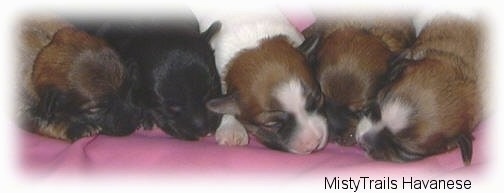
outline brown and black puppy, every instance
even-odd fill
[[[458,146],[462,151],[463,160],[466,165],[470,164],[472,153],[472,132],[482,117],[481,91],[479,86],[480,52],[480,28],[476,22],[452,16],[442,16],[434,19],[423,29],[413,47],[401,54],[402,58],[397,60],[397,66],[389,74],[390,84],[380,91],[375,104],[370,106],[370,110],[366,116],[360,120],[357,129],[356,136],[358,144],[367,151],[368,155],[375,159],[402,162],[420,159],[430,155],[445,152]]]
[[[141,124],[144,129],[151,129],[156,126],[173,137],[185,140],[197,140],[210,134],[214,133],[221,119],[220,115],[206,109],[205,103],[213,98],[221,96],[220,79],[217,72],[213,51],[209,43],[210,39],[220,31],[220,22],[214,22],[200,33],[200,27],[193,13],[188,9],[180,8],[158,15],[124,15],[120,19],[112,17],[100,17],[89,20],[83,20],[76,18],[69,19],[78,28],[103,39],[113,48],[117,51],[121,58],[122,63],[132,71],[132,102],[141,112]]]
[[[17,114],[18,118],[23,119],[21,116],[26,115],[30,108],[38,98],[31,83],[31,75],[34,62],[39,52],[50,43],[54,35],[59,29],[71,26],[63,20],[61,20],[54,16],[50,15],[45,15],[43,16],[29,16],[22,19],[19,28],[21,34],[18,45],[18,54],[17,61],[19,65],[17,69],[18,78],[18,97],[21,99],[17,105]]]
[[[318,52],[311,62],[315,68],[316,77],[319,82],[326,100],[324,107],[327,118],[331,141],[335,141],[342,145],[355,145],[354,135],[357,122],[365,108],[375,97],[377,92],[382,86],[384,77],[389,69],[389,61],[407,46],[413,42],[415,36],[413,24],[410,17],[393,18],[383,17],[372,17],[338,16],[327,17],[322,16],[312,30],[325,35]]]
[[[122,87],[124,79],[124,70],[116,53],[106,45],[104,41],[93,37],[84,32],[76,30],[72,27],[64,27],[57,31],[48,45],[41,49],[34,61],[29,83],[33,89],[34,97],[21,121],[27,130],[51,137],[66,140],[76,140],[83,137],[100,133],[115,135],[122,135],[132,132],[136,127],[133,110],[129,109],[118,95],[127,93]]]

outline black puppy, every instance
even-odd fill
[[[220,79],[217,73],[213,51],[208,43],[214,34],[220,30],[220,23],[216,22],[206,31],[200,34],[198,23],[194,15],[184,13],[165,17],[142,17],[134,19],[109,20],[78,22],[73,22],[76,26],[92,34],[104,39],[119,53],[122,62],[132,73],[132,101],[138,108],[142,115],[142,125],[146,128],[152,128],[154,124],[167,133],[177,138],[189,140],[195,140],[214,131],[220,121],[220,116],[207,110],[204,104],[210,99],[215,98],[221,95]]]

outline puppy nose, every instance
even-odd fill
[[[293,144],[293,149],[292,147],[291,152],[298,154],[309,154],[313,152],[322,148],[323,147],[321,142],[322,140],[320,139],[316,139],[318,140],[305,140],[301,141],[298,143]]]
[[[362,148],[367,152],[373,152],[376,146],[376,140],[377,140],[375,136],[374,135],[366,134],[365,133],[358,141],[358,145]]]
[[[193,119],[193,126],[196,131],[200,134],[202,135],[206,135],[209,131],[209,130],[207,122],[205,118],[199,117],[201,118],[197,118]]]

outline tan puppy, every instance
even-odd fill
[[[375,105],[371,105],[370,110],[366,117],[361,119],[357,128],[356,138],[359,145],[367,151],[368,155],[375,159],[401,162],[420,159],[430,155],[445,152],[457,146],[461,147],[463,160],[466,165],[470,164],[472,153],[472,131],[481,120],[482,114],[481,94],[478,81],[480,65],[480,29],[476,22],[452,16],[435,17],[421,32],[413,47],[402,54],[403,58],[396,60],[397,66],[389,73],[390,84],[380,91]]]
[[[331,135],[331,140],[343,145],[355,145],[355,139],[354,135],[357,122],[365,108],[374,98],[378,90],[382,87],[383,79],[389,67],[389,61],[407,46],[413,42],[415,34],[411,17],[402,17],[398,19],[391,17],[369,17],[362,18],[351,16],[333,16],[319,19],[319,22],[312,31],[318,31],[323,33],[325,37],[315,59],[314,64],[316,75],[325,98],[325,110]]]

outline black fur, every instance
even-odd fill
[[[207,110],[204,104],[210,99],[221,95],[220,80],[215,65],[213,51],[208,42],[211,38],[220,28],[220,23],[215,23],[206,31],[200,34],[198,23],[194,16],[191,14],[186,17],[180,17],[172,19],[144,18],[132,20],[112,20],[80,22],[74,22],[76,26],[92,34],[104,39],[119,53],[122,63],[132,71],[130,88],[131,92],[131,102],[141,116],[141,124],[148,129],[155,124],[167,133],[177,138],[189,140],[195,140],[214,131],[220,122],[220,116]],[[122,131],[114,131],[112,132],[127,133]]]
[[[350,128],[349,130],[350,120],[356,119],[358,115],[346,107],[344,106],[334,104],[334,102],[330,101],[326,101],[323,108],[327,121],[328,129],[329,141],[336,141],[340,144],[345,145],[352,145],[356,143],[354,137],[348,137],[355,134],[353,132]]]
[[[427,155],[422,154],[410,151],[402,146],[401,144],[396,141],[394,136],[387,127],[377,134],[372,136],[370,135],[366,135],[364,136],[366,143],[361,145],[365,150],[369,156],[370,156],[374,159],[379,160],[399,162],[404,162],[422,159]]]
[[[464,134],[460,136],[457,142],[458,145],[461,150],[462,160],[463,158],[464,165],[469,166],[471,163],[473,151],[473,147],[472,142],[473,138],[471,134]]]

